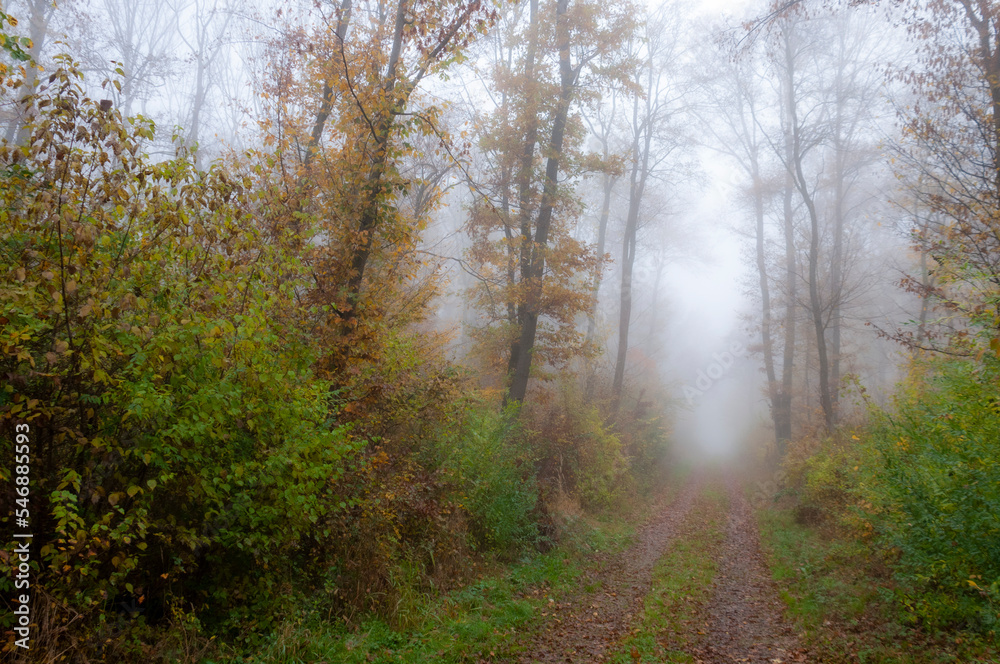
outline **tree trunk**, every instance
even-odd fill
[[[361,305],[361,292],[366,266],[371,253],[378,224],[380,200],[384,192],[383,176],[388,165],[388,151],[397,104],[392,103],[374,114],[371,131],[374,145],[371,154],[371,165],[368,173],[357,232],[358,239],[351,255],[351,269],[346,286],[346,305],[342,322],[342,331],[345,335],[353,332],[357,325],[358,310]],[[407,22],[406,2],[399,0],[396,10],[393,43],[382,87],[387,102],[393,99],[398,78],[397,70],[401,56],[403,31]]]
[[[607,228],[610,215],[611,198],[616,178],[606,173],[604,177],[603,197],[598,229],[597,256],[603,258],[606,248]],[[594,279],[594,284],[592,288],[592,299],[588,319],[587,331],[584,344],[588,347],[593,344],[596,336],[596,316],[599,303],[599,293],[602,279],[603,267],[598,265]],[[596,380],[595,369],[592,361],[588,361],[585,394],[585,401],[589,403],[593,398]],[[607,157],[607,149],[604,156]]]
[[[839,400],[839,388],[841,380],[841,338],[843,281],[844,197],[844,180],[845,174],[842,162],[841,150],[837,149],[839,166],[836,175],[834,214],[834,232],[831,262],[831,286],[830,290],[831,308],[829,325],[830,331],[829,349],[830,357],[830,372],[831,424],[835,426],[838,418]]]
[[[531,224],[532,209],[531,202],[531,186],[534,170],[534,158],[537,144],[538,120],[535,91],[533,87],[536,52],[538,40],[538,0],[529,0],[529,34],[525,57],[524,81],[530,90],[526,106],[526,127],[517,177],[518,195],[518,215],[521,238],[519,251],[520,279],[525,283],[529,277],[529,268],[533,238]],[[529,308],[527,302],[523,300],[517,304],[517,329],[520,334],[512,340],[509,354],[507,374],[511,382],[521,360],[522,335],[527,319]]]
[[[808,255],[809,284],[809,305],[811,318],[813,323],[819,363],[819,384],[821,405],[827,430],[831,430],[834,425],[833,405],[831,396],[828,352],[825,334],[826,330],[819,287],[819,222],[814,200],[808,186],[803,169],[803,150],[800,126],[798,124],[796,101],[794,94],[795,64],[790,41],[786,39],[785,48],[786,74],[788,78],[787,100],[788,116],[792,137],[792,162],[786,165],[788,169],[792,170],[797,189],[807,209],[810,225],[810,241]]]
[[[307,166],[311,161],[317,152],[325,125],[332,110],[333,96],[333,89],[331,81],[327,80],[323,85],[321,102],[314,123],[304,160]],[[338,15],[338,21],[335,33],[342,53],[344,48],[347,32],[350,22],[352,7],[352,0],[342,0]],[[335,68],[331,67],[329,77],[334,75]],[[349,74],[345,71],[344,76]]]
[[[756,261],[761,299],[761,339],[763,356],[768,386],[768,396],[771,409],[772,419],[775,425],[776,444],[781,445],[782,439],[778,437],[779,429],[780,398],[781,394],[777,381],[775,366],[771,322],[771,304],[770,287],[767,271],[765,248],[765,226],[764,199],[761,180],[756,159],[753,159],[752,168],[753,193],[756,238]]]
[[[524,316],[518,341],[519,354],[511,379],[507,401],[522,402],[526,395],[541,303],[545,258],[548,236],[557,195],[557,181],[569,111],[576,85],[578,70],[574,70],[570,61],[569,29],[567,23],[569,0],[557,0],[556,25],[559,52],[560,94],[554,115],[552,133],[548,147],[543,191],[536,224],[534,241],[530,246],[530,261],[527,271],[527,293]]]
[[[921,308],[919,319],[917,337],[917,345],[922,346],[928,339],[927,322],[933,285],[933,280],[930,274],[928,263],[929,246],[926,229],[920,230],[920,250],[919,263],[921,278]]]
[[[845,101],[848,96],[845,80],[843,58],[838,63],[835,83],[836,103],[833,132],[833,142],[835,166],[834,179],[834,223],[829,297],[831,309],[829,324],[830,329],[831,393],[833,423],[836,424],[839,408],[839,390],[841,379],[841,343],[842,309],[844,293],[844,250],[845,204],[847,195],[846,182],[848,167],[848,153],[853,132],[845,136]],[[841,42],[841,54],[846,51],[845,45]],[[845,36],[843,28],[839,33],[842,40]]]
[[[196,57],[197,67],[195,93],[192,108],[191,124],[188,131],[187,146],[189,150],[195,150],[195,166],[200,169],[202,164],[201,152],[197,150],[200,138],[201,111],[207,94],[205,82],[205,75],[208,65],[201,52]]]
[[[32,94],[37,80],[37,73],[42,49],[46,40],[49,20],[54,7],[53,3],[46,0],[34,0],[30,2],[29,37],[32,42],[31,47],[25,51],[33,60],[26,68],[25,79],[20,89],[19,96],[20,101]],[[30,136],[29,125],[32,119],[30,116],[31,110],[30,104],[19,103],[18,108],[7,129],[5,137],[8,143],[14,141],[17,145],[22,146],[26,144]]]
[[[632,166],[630,175],[629,206],[623,238],[618,345],[612,386],[613,400],[611,411],[613,415],[617,411],[622,395],[628,350],[632,303],[632,283],[636,253],[639,213],[649,169],[649,160],[652,138],[650,99],[652,92],[652,63],[649,62],[650,83],[646,91],[646,116],[640,124],[639,110],[640,98],[636,95],[633,105],[633,125],[635,133],[632,146]]]
[[[794,363],[796,336],[796,312],[798,279],[796,255],[794,209],[792,203],[795,187],[790,170],[786,170],[783,197],[783,220],[785,263],[785,292],[784,333],[782,359],[782,376],[775,416],[775,431],[779,458],[783,457],[788,443],[792,437],[792,397],[794,386]],[[787,108],[782,103],[782,115],[784,150],[786,164],[792,157],[792,139]],[[783,84],[790,89],[791,83],[787,77]]]

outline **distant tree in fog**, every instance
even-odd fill
[[[647,189],[652,183],[669,188],[672,184],[666,176],[677,163],[677,154],[685,143],[679,120],[690,89],[681,79],[677,64],[683,61],[681,34],[677,20],[677,5],[666,5],[647,19],[639,53],[642,65],[633,74],[632,83],[634,87],[631,102],[631,117],[626,122],[629,150],[626,159],[626,173],[628,185],[628,206],[625,218],[619,267],[621,272],[619,307],[618,338],[612,385],[612,412],[616,409],[622,396],[629,346],[629,336],[633,314],[633,276],[638,248],[638,237],[640,226],[653,220],[641,218]]]
[[[22,99],[32,91],[38,80],[38,65],[43,65],[43,55],[53,40],[53,23],[57,21],[56,4],[50,0],[22,0],[22,2],[12,2],[7,10],[15,15],[15,19],[22,22],[19,31],[30,40],[30,45],[24,51],[31,59],[33,64],[28,64],[25,76],[9,113],[5,135],[6,141],[23,144],[29,135],[24,126],[30,121],[30,105],[22,103]]]
[[[75,50],[80,54],[86,71],[92,74],[91,83],[99,83],[104,79],[120,78],[121,86],[107,89],[115,104],[125,116],[148,112],[145,104],[162,92],[176,72],[179,60],[176,56],[177,34],[174,12],[169,4],[155,0],[94,0],[77,8],[75,23],[69,34]]]

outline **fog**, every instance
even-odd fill
[[[9,0],[0,11],[0,423],[10,462],[0,465],[1,520],[14,534],[0,560],[4,646],[29,662],[443,662],[744,661],[985,661],[995,653],[1000,570],[996,517],[1000,502],[1000,2],[835,0]]]
[[[592,252],[599,242],[604,191],[610,204],[602,240],[610,261],[597,273],[587,266],[562,276],[559,288],[582,289],[598,273],[595,308],[541,312],[542,329],[567,345],[534,362],[532,372],[575,371],[581,386],[588,371],[607,382],[595,404],[640,400],[656,386],[679,454],[686,457],[733,457],[775,432],[777,393],[795,399],[790,425],[797,435],[852,418],[858,405],[837,397],[849,376],[877,396],[888,393],[898,376],[899,349],[886,339],[920,314],[917,300],[894,285],[917,268],[899,184],[889,165],[898,135],[894,109],[907,94],[897,83],[872,74],[868,56],[887,64],[906,48],[884,38],[892,17],[868,8],[796,11],[745,30],[771,11],[766,3],[715,1],[650,5],[618,50],[580,61],[580,95],[569,111],[575,161],[558,172],[568,196],[557,207],[552,251],[570,251],[572,241]],[[277,4],[227,0],[169,3],[81,0],[52,7],[14,1],[10,9],[30,18],[20,27],[42,26],[36,56],[51,67],[56,53],[69,46],[81,59],[87,88],[97,97],[108,93],[101,85],[121,62],[123,86],[111,96],[124,113],[151,116],[161,130],[147,149],[163,157],[197,146],[202,166],[271,144],[267,133],[282,122],[307,128],[316,102],[309,52],[321,59],[337,13],[335,5],[292,2]],[[403,173],[442,173],[443,202],[427,216],[417,250],[442,286],[421,326],[450,334],[449,357],[482,373],[482,384],[503,387],[504,345],[491,335],[505,314],[496,299],[505,297],[495,257],[486,256],[487,244],[500,239],[500,226],[471,229],[470,220],[517,190],[500,178],[515,147],[503,130],[505,106],[526,92],[495,72],[522,57],[522,44],[504,35],[522,28],[527,5],[504,8],[484,38],[472,40],[459,62],[423,79],[410,104],[424,110],[438,107],[440,127],[400,161]],[[619,357],[622,306],[632,307],[623,367]],[[557,87],[555,52],[547,56],[547,84]],[[614,79],[593,64],[633,69]],[[769,302],[763,311],[759,269],[765,269]],[[597,157],[619,160],[611,167],[579,165]],[[585,360],[584,335],[598,359]],[[630,263],[622,258],[628,242],[635,242]],[[347,139],[339,128],[328,144]],[[784,343],[796,346],[783,360]]]

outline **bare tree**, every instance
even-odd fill
[[[229,30],[234,15],[228,0],[192,0],[184,4],[173,4],[177,35],[190,52],[188,59],[194,66],[194,78],[192,95],[184,124],[186,131],[185,143],[189,149],[196,149],[202,138],[202,128],[205,123],[204,114],[212,89],[217,83],[215,68],[228,45]],[[199,166],[204,160],[200,151],[197,156]]]
[[[785,445],[790,438],[793,352],[783,354],[780,381],[776,356],[782,347],[775,338],[777,328],[782,326],[782,317],[773,313],[777,304],[772,284],[776,278],[769,273],[767,219],[771,199],[779,192],[773,174],[769,173],[770,152],[767,122],[776,110],[767,95],[769,88],[764,84],[758,52],[745,52],[738,55],[728,36],[720,41],[704,59],[706,88],[698,116],[703,130],[711,139],[707,146],[729,157],[747,183],[746,192],[753,215],[753,254],[756,273],[755,283],[760,303],[760,345],[767,385],[767,393],[779,456],[783,455]],[[792,186],[787,182],[781,196],[784,201],[783,228],[784,268],[791,271],[791,288],[795,286],[795,258],[791,203]],[[794,296],[787,300],[785,319],[785,349],[794,349],[794,324],[789,324],[795,303]]]
[[[612,90],[608,96],[595,105],[591,112],[584,112],[583,117],[593,135],[600,145],[600,156],[602,167],[599,177],[601,185],[601,204],[598,216],[597,242],[596,249],[598,256],[604,256],[607,249],[608,226],[611,214],[612,194],[622,174],[618,147],[615,143],[618,136],[616,129],[618,121],[617,115],[621,94],[616,90]],[[604,265],[602,261],[597,265],[592,287],[592,302],[587,315],[587,329],[585,341],[586,346],[593,346],[596,342],[600,290],[604,274]],[[585,397],[588,402],[593,399],[596,383],[596,369],[592,360],[588,365],[586,378]]]
[[[153,0],[95,0],[95,4],[80,8],[71,38],[88,71],[95,73],[97,77],[111,79],[120,78],[121,85],[110,90],[115,104],[125,116],[131,116],[138,112],[147,112],[146,103],[156,95],[174,74],[177,61],[174,52],[177,36],[175,17],[169,4]]]
[[[629,336],[632,318],[634,268],[637,254],[637,240],[643,202],[648,183],[653,179],[662,178],[671,164],[671,159],[683,141],[674,123],[681,112],[686,89],[670,66],[680,57],[679,29],[668,20],[676,14],[674,6],[666,6],[647,20],[641,53],[642,65],[634,75],[632,84],[639,93],[633,94],[631,120],[628,127],[630,146],[627,164],[628,184],[628,204],[622,241],[618,339],[612,386],[612,413],[617,409],[622,396],[629,346]]]

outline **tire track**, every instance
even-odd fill
[[[794,630],[783,617],[783,604],[779,598],[760,548],[758,534],[752,511],[738,482],[731,477],[726,480],[730,506],[726,540],[722,548],[718,574],[713,585],[712,599],[708,608],[708,629],[695,653],[698,662],[705,664],[729,664],[735,662],[746,662],[750,664],[773,664],[808,661],[804,650],[799,646]]]
[[[690,509],[703,484],[702,477],[691,478],[670,505],[658,510],[655,516],[642,527],[633,546],[611,559],[590,577],[591,582],[600,582],[600,591],[583,593],[563,603],[553,604],[551,618],[542,632],[535,637],[518,661],[522,664],[535,663],[604,662],[616,643],[622,638],[643,605],[643,600],[650,588],[653,569]]]

